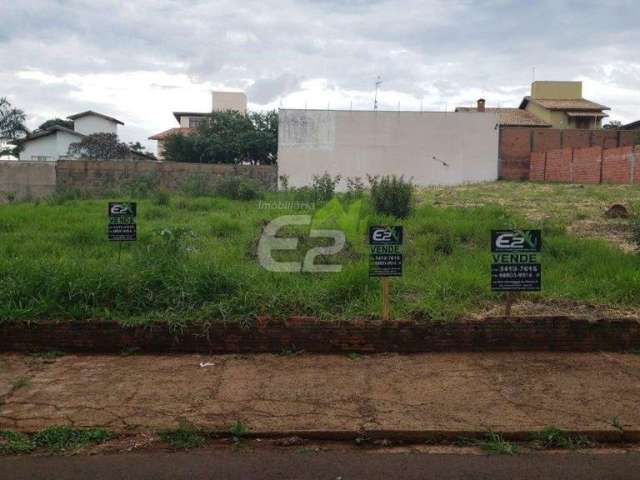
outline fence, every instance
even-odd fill
[[[0,200],[8,198],[22,199],[47,197],[58,190],[65,189],[92,192],[111,191],[139,180],[152,182],[155,186],[175,192],[195,177],[204,182],[205,186],[210,187],[224,178],[236,176],[254,179],[266,190],[277,190],[277,165],[238,165],[216,164],[198,164],[171,162],[135,161],[60,160],[52,162],[0,161]]]
[[[585,148],[568,148],[554,149],[544,152],[532,152],[530,156],[530,167],[529,178],[533,181],[553,181],[573,183],[586,183],[595,184],[602,183],[635,184],[640,183],[640,144],[634,147],[629,146],[607,149],[600,146]]]
[[[637,132],[628,130],[603,129],[599,130],[584,130],[514,127],[504,127],[500,129],[499,154],[500,161],[499,168],[499,177],[506,179],[525,179],[529,178],[531,154],[569,147],[578,148],[597,146],[607,149],[633,145]]]

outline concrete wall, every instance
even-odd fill
[[[56,179],[55,162],[37,162],[15,161],[8,160],[6,161],[0,161],[0,202],[7,201],[11,196],[19,200],[33,198],[40,198],[45,197],[53,193],[56,188]]]
[[[74,120],[74,130],[81,134],[88,135],[95,133],[108,133],[117,134],[117,123],[95,115],[87,115]]]
[[[199,164],[172,162],[142,161],[100,161],[78,160],[59,160],[57,164],[57,186],[62,189],[72,189],[93,192],[114,190],[136,181],[148,179],[154,181],[157,187],[174,191],[180,189],[188,182],[193,181],[196,177],[203,178],[211,187],[225,177],[236,176],[251,178],[255,180],[267,190],[275,190],[277,186],[277,167],[273,165],[265,165],[251,166],[247,165]]]
[[[279,120],[278,162],[280,175],[287,175],[291,186],[310,185],[313,175],[326,172],[344,177],[364,177],[368,174],[373,175],[397,174],[410,178],[418,185],[448,185],[497,179],[498,143],[497,117],[495,113],[393,112],[294,110],[281,109]]]
[[[575,99],[582,98],[582,82],[578,81],[534,81],[531,85],[531,95],[533,98],[544,99]]]
[[[247,98],[244,92],[224,92],[212,91],[212,111],[224,111],[229,110],[238,111],[242,113],[246,113],[247,107]]]

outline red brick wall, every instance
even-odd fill
[[[615,149],[603,150],[602,183],[610,183],[623,184],[632,182],[631,176],[633,156],[633,147],[628,146]]]
[[[633,145],[636,132],[630,131],[606,130],[583,130],[513,127],[501,127],[500,134],[499,154],[500,160],[499,177],[506,179],[527,179],[531,170],[530,161],[531,152],[544,152],[565,147],[582,148],[594,146],[601,146],[606,149]]]
[[[545,181],[545,174],[546,152],[532,152],[530,158],[530,172],[529,179],[532,181]]]
[[[532,152],[530,156],[530,180],[536,181],[540,180],[589,184],[606,183],[631,183],[634,176],[633,183],[640,183],[640,146],[632,147],[628,146],[611,149],[604,149],[599,146],[585,148],[566,148],[551,150],[544,152]]]
[[[640,348],[640,319],[604,319],[596,321],[585,319],[548,316],[550,317],[494,318],[445,322],[380,321],[366,320],[327,322],[311,317],[293,317],[283,321],[259,318],[250,326],[228,323],[213,323],[207,331],[202,325],[189,325],[177,332],[165,323],[139,326],[124,327],[115,322],[79,322],[75,321],[22,323],[18,322],[0,322],[0,351],[33,352],[56,350],[67,352],[117,353],[134,348],[141,352],[170,353],[278,353],[293,349],[316,353],[343,353],[354,352],[371,353],[394,352],[409,353],[451,351],[626,351]]]
[[[555,149],[546,152],[546,165],[544,169],[545,173],[544,179],[547,181],[570,182],[572,181],[572,163],[571,161],[572,149]]]

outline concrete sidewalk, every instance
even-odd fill
[[[117,432],[176,427],[182,418],[207,429],[226,432],[231,424],[240,419],[255,433],[267,435],[307,434],[312,436],[345,437],[366,431],[385,436],[406,436],[442,433],[453,435],[490,430],[517,434],[552,426],[568,430],[595,433],[599,438],[620,435],[620,425],[631,438],[640,439],[640,354],[477,353],[469,354],[378,355],[351,358],[347,356],[298,355],[207,356],[199,355],[161,356],[64,356],[54,359],[12,354],[0,355],[0,429],[34,431],[50,425],[105,426]]]

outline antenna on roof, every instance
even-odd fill
[[[381,77],[377,76],[375,84],[374,106],[374,111],[377,111],[378,107],[378,99],[377,101],[379,87],[382,83]]]

